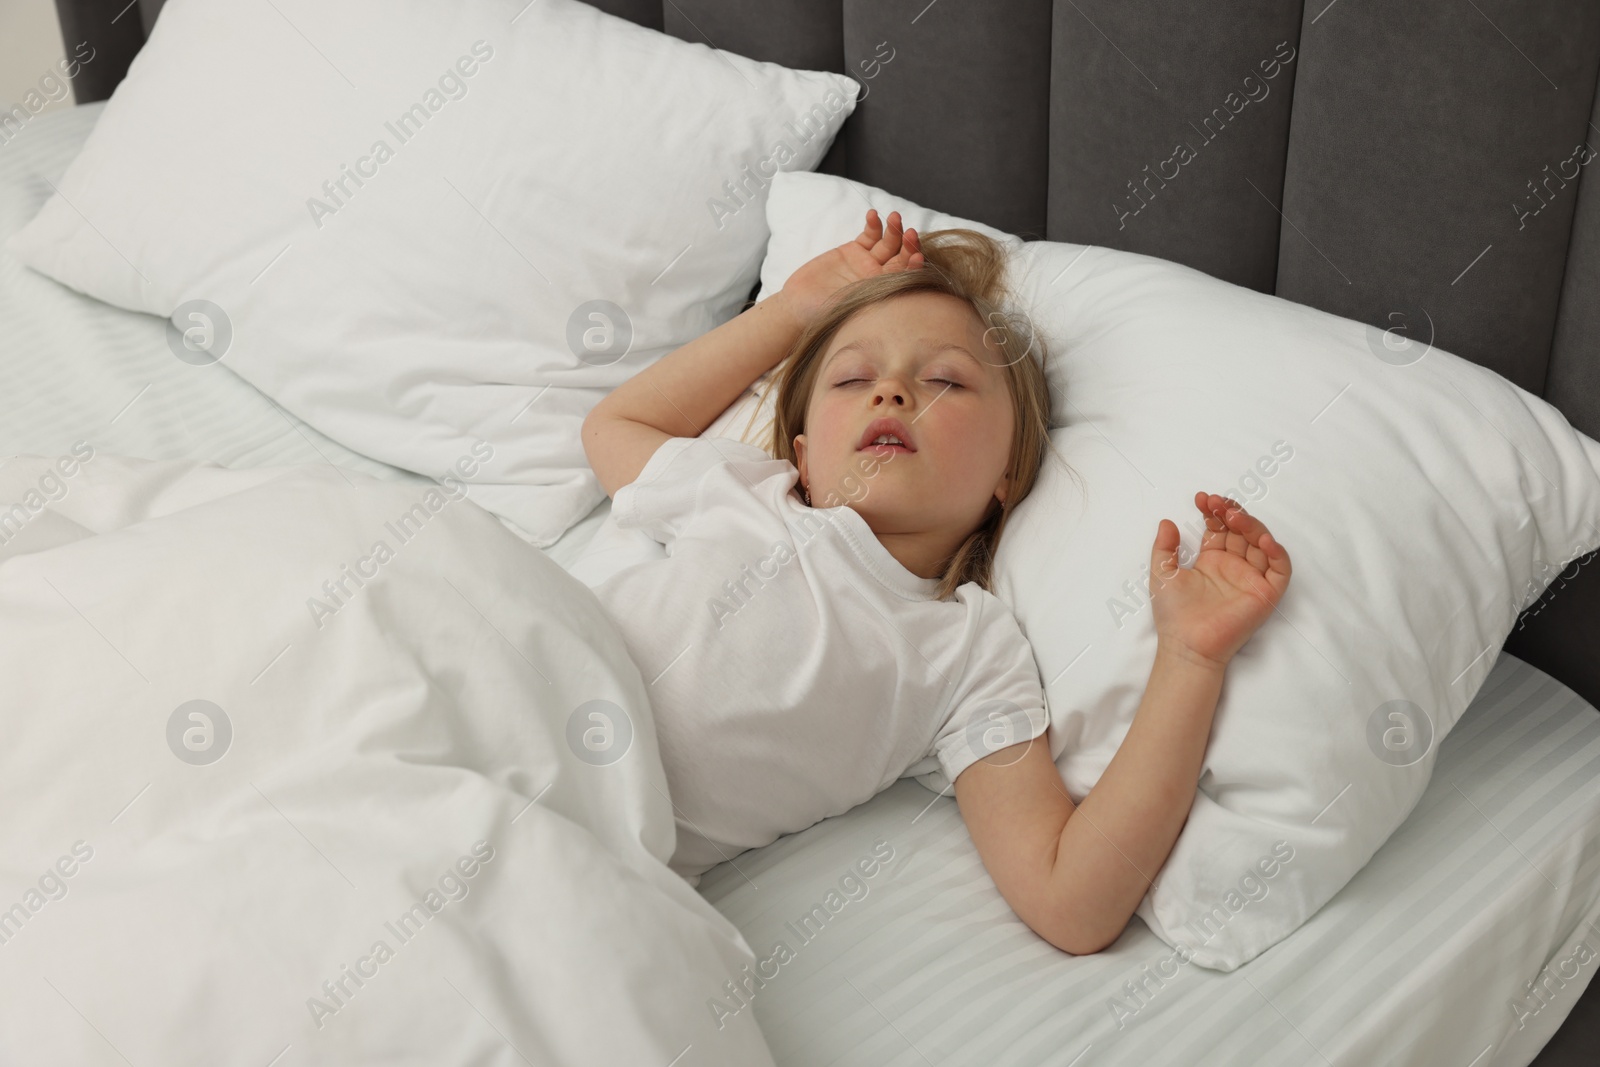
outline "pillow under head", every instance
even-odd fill
[[[1522,609],[1534,602],[1565,563],[1600,546],[1600,444],[1575,430],[1555,407],[1482,366],[1348,319],[1221,281],[1176,263],[1100,247],[1011,239],[1010,287],[1048,348],[1056,452],[1009,520],[996,556],[995,593],[1012,608],[1032,645],[1050,703],[1052,750],[1070,796],[1081,802],[1122,743],[1142,695],[1156,651],[1148,565],[1159,519],[1172,518],[1181,530],[1180,562],[1192,562],[1203,526],[1192,502],[1197,489],[1234,497],[1262,519],[1292,555],[1296,579],[1275,612],[1230,663],[1188,823],[1137,912],[1159,936],[1204,966],[1230,971],[1288,935],[1335,894],[1368,861],[1415,805],[1430,777],[1438,745],[1478,691]],[[803,262],[857,231],[867,203],[921,231],[980,224],[932,212],[882,191],[823,174],[787,174],[776,179],[766,210],[773,235],[762,287],[773,291]],[[712,429],[735,435],[752,416],[750,395]],[[947,785],[936,773],[918,779],[938,790]]]

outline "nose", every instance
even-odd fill
[[[874,406],[880,406],[886,403],[892,403],[897,406],[905,406],[905,392],[894,378],[880,380],[875,387],[873,402]]]

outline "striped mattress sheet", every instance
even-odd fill
[[[1568,688],[1504,652],[1472,705],[1441,745],[1433,780],[1409,817],[1362,871],[1298,931],[1238,970],[1225,974],[1185,963],[1135,916],[1117,942],[1101,953],[1076,958],[1054,949],[1014,917],[983,868],[953,800],[905,779],[864,805],[717,866],[703,877],[699,890],[743,931],[759,962],[706,1008],[714,1018],[753,1010],[783,1067],[924,1067],[928,1064],[1278,1067],[1282,1065],[1516,1067],[1529,1063],[1567,1015],[1600,964],[1600,714]]]

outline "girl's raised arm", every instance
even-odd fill
[[[665,438],[697,436],[761,376],[782,360],[806,324],[838,289],[854,281],[890,270],[915,269],[923,262],[915,230],[903,231],[898,211],[890,213],[887,231],[873,210],[868,209],[865,228],[857,238],[818,256],[800,268],[780,290],[698,339],[671,352],[612,391],[586,417],[581,434],[586,454],[608,496],[633,481]]]

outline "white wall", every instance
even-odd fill
[[[29,90],[39,88],[39,77],[52,73],[65,84],[58,61],[64,59],[65,53],[53,0],[0,0],[0,107],[20,102]],[[44,110],[72,106],[70,93],[61,100],[49,103]]]

